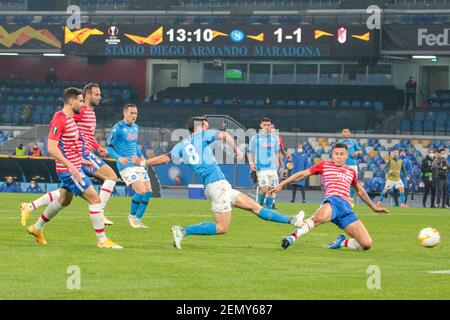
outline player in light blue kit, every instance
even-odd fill
[[[138,146],[139,126],[135,123],[137,118],[138,111],[136,105],[132,104],[126,104],[123,109],[124,119],[116,124],[113,128],[108,139],[107,148],[109,155],[116,159],[116,164],[123,181],[125,182],[127,186],[131,185],[134,191],[136,192],[132,199],[130,214],[128,218],[130,225],[134,228],[148,228],[141,220],[146,211],[148,203],[152,195],[152,191],[149,177],[144,167],[135,165],[134,161],[144,164],[145,160]]]
[[[233,150],[238,159],[243,156],[242,152],[237,148],[232,137],[228,133],[215,130],[208,130],[209,125],[206,117],[192,117],[188,122],[189,137],[175,145],[170,153],[151,158],[142,163],[137,159],[135,159],[135,164],[140,165],[149,165],[153,166],[168,163],[172,161],[176,163],[181,162],[188,164],[191,169],[201,178],[205,187],[205,194],[212,204],[212,210],[215,215],[215,222],[204,222],[199,224],[182,227],[183,226],[172,226],[172,232],[174,245],[177,249],[181,249],[181,243],[187,236],[194,235],[215,235],[224,234],[228,232],[231,219],[232,205],[252,212],[262,219],[274,222],[289,224],[296,226],[302,225],[304,214],[303,210],[295,216],[289,217],[278,212],[262,207],[255,201],[249,197],[238,191],[233,189],[226,179],[217,162],[210,146],[215,140],[224,140]]]
[[[358,176],[358,166],[356,158],[360,155],[362,154],[361,148],[359,144],[356,140],[352,139],[350,139],[350,135],[351,135],[350,129],[346,128],[345,127],[342,131],[342,135],[343,139],[337,143],[347,145],[348,151],[348,158],[345,164],[345,165],[349,166],[355,170],[356,174],[357,178]],[[350,200],[351,206],[353,209],[354,205],[354,190],[351,186],[350,191]]]
[[[275,198],[275,194],[269,193],[269,188],[273,188],[279,183],[277,163],[280,151],[280,146],[278,138],[271,130],[272,126],[270,118],[262,118],[260,124],[261,132],[252,137],[249,144],[249,150],[248,157],[250,166],[252,171],[256,171],[257,175],[259,189],[258,200],[259,203],[262,207],[266,202],[266,208],[271,209]]]

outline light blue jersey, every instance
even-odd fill
[[[133,167],[137,166],[132,162],[132,157],[136,155],[141,158],[142,154],[138,146],[139,126],[136,124],[128,124],[123,120],[117,123],[113,128],[108,138],[107,145],[108,154],[117,160],[119,157],[128,158],[128,165],[122,165],[118,160],[116,163],[118,170],[121,171],[129,167]]]
[[[252,137],[249,144],[249,151],[254,155],[254,159],[256,166],[256,171],[271,170],[277,170],[277,159],[280,152],[280,148],[278,138],[276,135],[272,134],[267,135],[260,133]]]
[[[226,179],[218,164],[210,146],[217,138],[220,132],[215,130],[205,130],[191,135],[186,139],[175,145],[170,153],[171,160],[175,162],[181,161],[188,165],[194,171],[197,176],[201,177],[202,182],[205,186],[211,183],[222,180],[226,180]]]
[[[350,139],[344,139],[339,142],[339,144],[343,144],[347,145],[348,151],[348,158],[345,164],[349,166],[356,166],[357,164],[357,160],[353,156],[354,153],[361,150],[361,148],[359,144],[356,140]]]

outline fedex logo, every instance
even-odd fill
[[[429,33],[427,28],[419,28],[418,31],[417,45],[420,46],[424,46],[424,45],[432,47],[434,46],[438,46],[440,47],[449,45],[449,28],[445,28],[443,33],[439,34],[435,34]]]

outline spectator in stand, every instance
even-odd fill
[[[25,192],[26,193],[34,193],[36,194],[40,193],[44,193],[40,187],[35,179],[31,179],[30,182],[30,183]]]
[[[209,96],[205,96],[203,99],[203,103],[205,104],[209,104],[210,102]]]
[[[20,143],[15,149],[15,151],[14,155],[17,156],[26,156],[26,151],[23,145],[23,143]]]
[[[39,148],[37,144],[33,144],[35,145],[29,150],[29,156],[36,157],[41,157],[42,155],[41,149]]]
[[[46,76],[45,79],[46,84],[50,86],[54,86],[57,83],[58,79],[56,72],[53,68],[50,68],[48,71]]]
[[[5,192],[18,193],[22,193],[19,183],[16,182],[12,176],[7,176],[5,181],[0,187],[0,192]]]
[[[28,104],[24,104],[21,109],[19,124],[26,124],[30,122],[31,118],[32,111],[32,107]]]
[[[271,99],[268,97],[265,99],[265,104],[267,105],[271,105],[272,103]]]
[[[104,107],[108,107],[112,106],[112,102],[109,95],[107,94],[105,94],[102,100],[102,104]]]
[[[412,110],[416,108],[416,102],[417,84],[415,80],[414,80],[412,76],[411,75],[409,79],[405,84],[405,105],[404,110]],[[412,108],[410,107],[410,103],[412,100]]]

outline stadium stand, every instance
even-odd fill
[[[31,113],[26,118],[22,119],[21,124],[48,124],[52,114],[62,106],[62,95],[64,88],[72,86],[79,87],[83,87],[85,83],[73,81],[60,81],[56,86],[50,87],[42,81],[20,80],[7,80],[0,82],[0,109],[2,113],[1,123],[6,124],[13,124],[20,120],[26,108],[31,108]],[[109,102],[112,106],[118,106],[118,108],[131,101],[136,101],[137,94],[135,89],[125,82],[114,82],[110,83],[102,81],[98,83],[101,85],[103,97],[108,96]],[[99,114],[100,120],[103,116]]]

